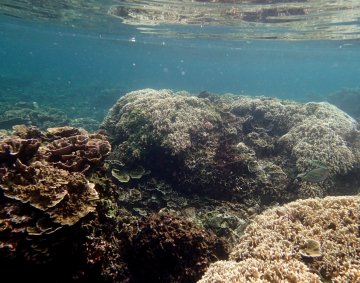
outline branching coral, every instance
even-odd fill
[[[321,282],[321,278],[335,282],[358,282],[360,278],[360,252],[359,248],[360,242],[358,226],[360,217],[360,197],[328,197],[324,199],[312,199],[296,201],[283,206],[271,209],[256,217],[253,223],[248,226],[229,257],[233,262],[216,264],[209,269],[202,282],[211,282],[212,278],[223,276],[223,282],[238,282],[233,278],[250,276],[254,282],[292,282],[286,273],[281,272],[286,265],[291,265],[293,278],[302,278],[300,282]],[[278,274],[283,281],[269,280],[267,275],[270,271],[274,274]],[[253,274],[244,268],[252,261],[257,262],[257,267],[251,264],[255,270]],[[223,270],[232,264],[236,269],[231,271]]]
[[[327,165],[327,166],[332,174],[340,173],[345,174],[353,167],[356,160],[351,148],[348,147],[344,137],[331,128],[331,126],[316,118],[308,118],[298,125],[292,128],[288,133],[281,137],[280,142],[283,142],[291,151],[291,153],[296,160],[296,165],[299,172],[304,172],[312,160],[318,160]]]

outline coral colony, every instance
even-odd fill
[[[217,95],[205,92],[195,96],[183,91],[143,89],[123,95],[109,111],[98,131],[93,133],[71,126],[38,128],[27,123],[27,118],[13,113],[1,120],[4,130],[0,132],[0,259],[4,278],[42,282],[79,282],[338,282],[360,282],[359,194],[360,178],[360,134],[358,122],[329,103],[301,103],[265,97],[236,96],[231,94]]]

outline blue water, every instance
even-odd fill
[[[204,90],[217,93],[231,92],[239,94],[272,96],[306,101],[313,100],[325,100],[328,95],[344,88],[360,88],[360,41],[291,41],[269,40],[235,41],[200,39],[170,38],[140,34],[134,27],[119,24],[117,32],[105,33],[101,31],[72,28],[50,23],[46,24],[3,16],[0,20],[0,79],[18,84],[48,86],[47,95],[42,94],[40,103],[49,100],[60,93],[74,97],[74,102],[86,97],[96,96],[103,89],[118,89],[120,95],[132,90],[144,88],[167,88],[197,93]],[[21,99],[36,100],[37,92],[31,93],[31,86]]]

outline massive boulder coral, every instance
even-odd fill
[[[357,147],[360,137],[356,122],[344,112],[327,103],[301,103],[281,100],[273,98],[226,95],[219,96],[203,92],[196,97],[184,92],[175,93],[169,90],[159,90],[146,89],[132,92],[120,98],[109,112],[101,127],[108,132],[115,150],[110,158],[122,164],[129,169],[140,165],[147,171],[151,171],[151,176],[169,182],[182,192],[199,193],[226,199],[237,199],[256,196],[267,199],[271,196],[285,200],[300,196],[304,197],[321,196],[344,187],[341,177],[357,174],[360,162],[360,156]],[[346,185],[346,190],[357,190],[359,181],[349,177],[350,183]]]
[[[360,239],[359,235],[360,201],[359,196],[350,196],[346,197],[329,197],[322,199],[315,199],[299,200],[280,207],[275,207],[266,211],[255,218],[253,222],[247,228],[230,255],[230,261],[222,261],[212,264],[200,282],[213,282],[216,277],[221,282],[321,282],[325,280],[333,282],[358,282],[360,278]]]

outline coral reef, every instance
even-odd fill
[[[50,130],[42,136],[70,135],[66,137],[54,139],[46,145],[41,146],[41,139],[24,139],[13,137],[1,138],[0,143],[0,169],[1,173],[0,182],[4,196],[28,204],[37,209],[42,211],[56,223],[63,225],[72,225],[95,209],[93,201],[99,199],[93,184],[87,181],[84,175],[80,173],[98,165],[112,149],[109,143],[103,135],[89,135],[84,132],[79,135],[77,129],[69,127],[48,129]]]
[[[333,106],[318,103],[315,107],[319,108],[313,114],[314,116],[306,118],[300,123],[291,128],[286,134],[281,137],[279,141],[292,151],[290,152],[296,160],[296,167],[299,172],[304,172],[313,160],[318,160],[327,165],[331,174],[346,173],[359,161],[355,159],[352,149],[348,147],[345,138],[350,132],[355,130],[355,121],[344,115],[335,115],[336,111],[333,110]],[[321,115],[317,114],[322,111]]]
[[[278,204],[299,198],[358,193],[360,185],[360,126],[348,115],[328,103],[299,103],[263,97],[236,96],[228,94],[219,96],[206,92],[193,96],[185,92],[159,91],[146,89],[129,93],[119,99],[109,112],[102,125],[102,130],[92,134],[83,129],[69,126],[48,128],[46,132],[34,126],[13,125],[13,130],[0,132],[0,264],[4,267],[5,277],[15,272],[15,282],[29,278],[38,282],[49,282],[54,275],[60,273],[58,282],[194,282],[200,279],[206,269],[210,267],[201,282],[217,281],[280,282],[320,282],[327,279],[336,282],[354,282],[359,279],[359,247],[358,225],[360,201],[358,197],[336,197],[298,201],[282,206]],[[227,259],[229,248],[233,248],[229,261],[220,261]],[[258,216],[269,205],[275,207]]]
[[[0,179],[4,196],[18,201],[22,203],[26,203],[50,216],[53,221],[62,225],[72,225],[91,212],[95,211],[95,206],[93,201],[98,199],[98,194],[94,188],[94,184],[88,182],[82,174],[78,173],[71,174],[67,171],[60,169],[53,168],[48,164],[44,164],[39,161],[34,162],[28,166],[24,165],[18,160],[14,167],[7,171]]]
[[[109,251],[120,245],[110,239],[116,231],[113,227],[121,225],[122,221],[115,221],[105,216],[112,207],[116,206],[111,185],[103,186],[99,180],[93,177],[104,175],[100,170],[104,159],[111,148],[105,137],[99,134],[89,134],[82,130],[69,127],[50,129],[44,133],[33,127],[26,127],[20,126],[10,135],[5,135],[0,138],[0,257],[0,262],[4,268],[5,277],[11,276],[15,280],[33,279],[37,282],[48,282],[53,275],[60,273],[57,282],[64,282],[92,275],[95,281],[104,282],[104,278],[111,277],[110,281],[114,282],[114,277],[124,276],[104,268],[94,273],[88,270],[89,266],[85,262],[95,262],[100,255],[97,251],[102,244],[106,248],[103,252],[114,266],[120,266],[123,262],[116,256],[109,257]],[[67,148],[66,154],[78,156],[83,159],[90,167],[86,175],[71,168],[67,170],[58,168],[58,163],[64,161],[63,156],[58,154],[63,148]],[[88,227],[92,224],[100,229],[92,238],[93,231]],[[61,148],[54,149],[54,145],[64,144]],[[53,160],[54,156],[59,157],[59,161]],[[99,191],[101,192],[102,200],[99,205],[100,198]],[[99,217],[105,220],[99,223]],[[19,272],[12,274],[16,268]],[[14,135],[18,132],[22,137]],[[59,272],[60,265],[63,270]],[[66,259],[72,254],[71,259]],[[80,140],[80,145],[76,142]]]
[[[128,251],[129,257],[129,267],[132,272],[134,282],[196,282],[207,267],[212,262],[226,257],[227,253],[227,247],[224,241],[217,238],[214,234],[207,232],[189,221],[180,218],[168,213],[163,212],[158,214],[153,214],[139,223],[139,231],[134,237],[132,241],[130,250]]]
[[[349,196],[347,197],[327,197],[323,199],[315,199],[299,200],[280,207],[275,207],[266,211],[255,218],[253,222],[247,228],[230,255],[230,261],[216,263],[210,267],[200,282],[213,282],[213,278],[221,278],[219,282],[236,282],[243,279],[249,282],[322,282],[327,279],[333,282],[358,282],[360,278],[360,249],[359,227],[360,211],[360,196]]]
[[[141,143],[145,143],[149,140],[169,150],[171,154],[177,154],[183,152],[191,146],[191,133],[201,131],[205,135],[210,131],[214,130],[215,126],[219,121],[219,116],[208,102],[198,99],[185,93],[179,93],[175,95],[169,90],[157,91],[149,89],[132,92],[121,98],[110,110],[108,115],[103,122],[103,127],[107,129],[113,139],[127,139],[128,144],[135,143],[131,154],[140,158],[141,152]],[[130,124],[134,126],[131,129]]]
[[[132,92],[120,98],[109,112],[102,125],[103,129],[109,134],[114,150],[110,158],[130,168],[140,165],[155,178],[169,183],[179,191],[204,195],[229,200],[257,197],[270,200],[285,201],[299,197],[321,196],[343,188],[341,177],[358,172],[360,157],[357,145],[360,139],[356,121],[334,106],[327,103],[300,103],[264,97],[252,97],[228,95],[217,96],[204,92],[196,97],[183,92],[175,93],[169,90],[159,90],[146,89]],[[357,181],[343,190],[349,192],[358,190]],[[311,187],[321,187],[312,191]]]

